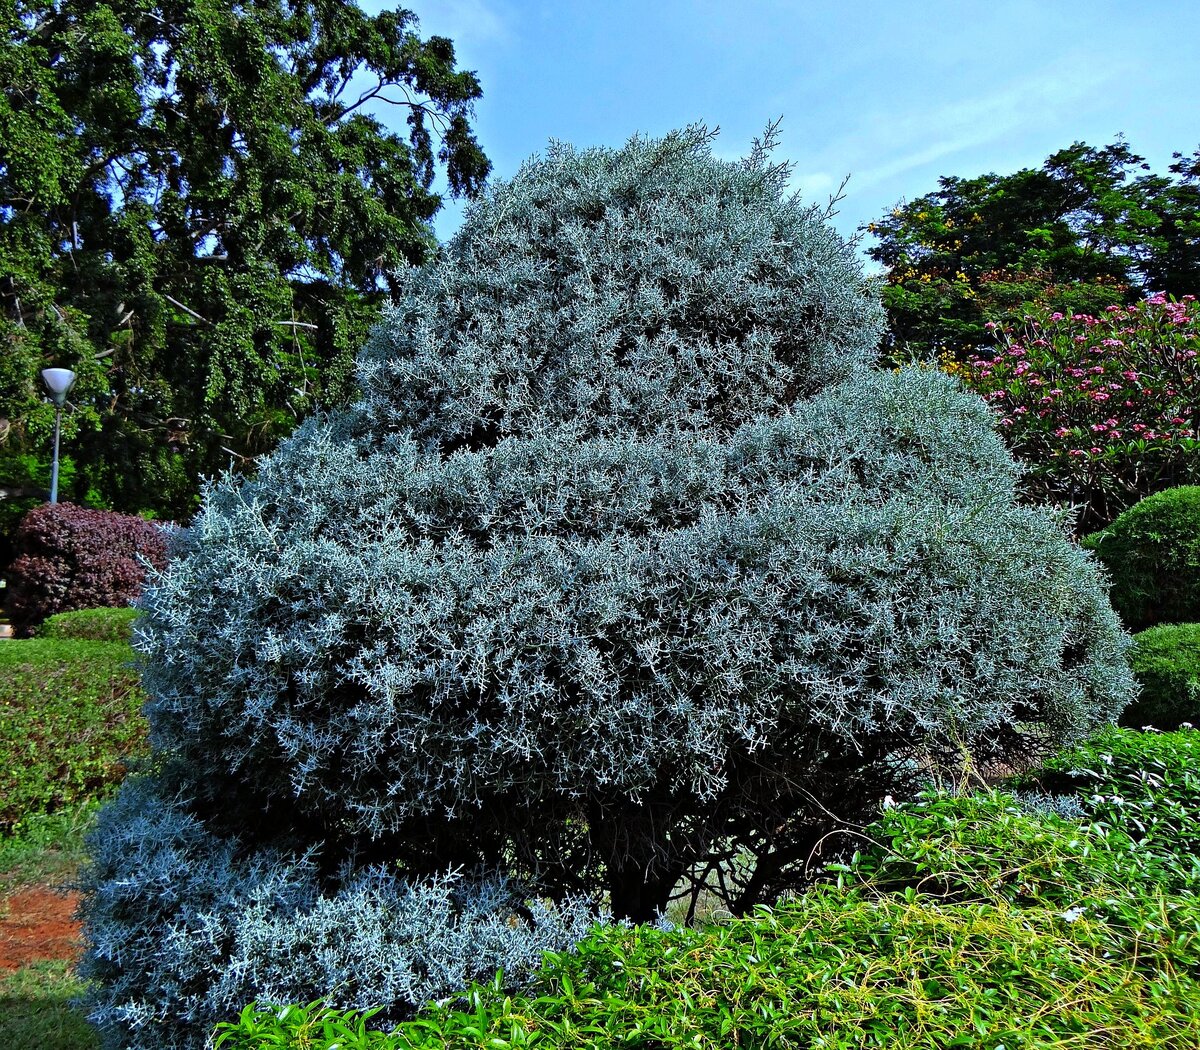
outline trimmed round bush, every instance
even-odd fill
[[[1110,599],[1128,630],[1139,631],[1159,623],[1187,623],[1200,621],[1200,486],[1181,486],[1148,496],[1123,513],[1108,527],[1083,539],[1082,546],[1095,552],[1111,578]]]
[[[8,612],[17,636],[28,636],[49,616],[66,611],[125,605],[138,597],[149,566],[161,569],[165,563],[166,535],[163,526],[134,516],[58,503],[38,506],[23,517],[13,539],[17,554],[7,573]]]
[[[1144,631],[1135,636],[1131,657],[1131,665],[1139,686],[1139,694],[1125,711],[1122,720],[1123,724],[1136,727],[1150,725],[1162,730],[1176,729],[1185,722],[1200,726],[1200,624],[1164,624]]]
[[[137,610],[131,607],[89,609],[57,614],[46,619],[36,630],[37,638],[64,639],[129,643],[134,622],[137,617]]]
[[[743,164],[715,160],[706,132],[695,129],[609,151],[557,147],[484,195],[434,263],[403,275],[396,304],[361,356],[362,400],[349,410],[309,420],[247,480],[222,479],[144,597],[134,639],[144,655],[152,735],[188,819],[237,857],[240,871],[313,851],[314,885],[331,901],[361,873],[383,866],[410,885],[439,885],[448,872],[499,872],[529,900],[586,901],[631,920],[653,919],[677,891],[715,886],[737,912],[801,882],[811,850],[836,822],[857,818],[969,751],[1009,759],[1031,743],[1074,740],[1117,714],[1132,692],[1123,635],[1094,567],[1048,513],[1018,505],[1015,469],[983,403],[934,370],[871,371],[883,314],[852,250],[815,210],[784,194],[788,174],[760,148]],[[202,1045],[201,1012],[146,1018],[137,1002],[172,1002],[172,982],[204,982],[181,962],[146,972],[159,940],[193,914],[186,893],[130,934],[131,910],[102,903],[158,877],[153,852],[128,845],[94,883],[88,906],[97,1016],[123,1045]],[[292,1003],[340,993],[332,962],[270,989]],[[214,895],[209,905],[236,923],[237,895]],[[327,950],[357,959],[355,935]],[[442,966],[432,941],[424,966]]]

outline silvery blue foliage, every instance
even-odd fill
[[[379,866],[343,870],[331,885],[321,878],[313,855],[247,848],[246,844],[207,832],[172,786],[150,776],[128,780],[91,835],[92,864],[85,876],[91,941],[80,972],[102,985],[92,998],[92,1017],[110,1046],[130,1050],[199,1047],[216,1021],[234,1016],[250,1000],[278,1004],[310,1000],[317,991],[343,1007],[389,1006],[394,1015],[431,1000],[454,995],[473,981],[491,979],[499,969],[516,985],[532,975],[546,951],[567,949],[596,923],[598,915],[578,898],[557,907],[542,900],[525,901],[503,878],[469,879],[458,873],[411,882]]]
[[[1053,815],[1068,820],[1081,820],[1088,814],[1081,798],[1075,795],[1052,794],[1040,791],[1025,790],[1013,793],[1018,805],[1026,812],[1035,815]]]
[[[670,445],[636,436],[588,438],[562,428],[447,457],[401,435],[380,447],[346,436],[346,421],[312,422],[262,467],[256,482],[214,492],[191,531],[193,547],[145,602],[146,683],[155,742],[180,754],[206,778],[222,773],[293,801],[308,817],[376,838],[428,813],[467,818],[506,791],[531,798],[613,791],[635,798],[664,788],[710,802],[726,787],[731,746],[769,758],[781,725],[819,725],[851,741],[897,723],[914,732],[952,729],[968,741],[1015,721],[1047,721],[1067,739],[1112,715],[1128,693],[1123,640],[1089,563],[1045,513],[1016,506],[1013,465],[988,425],[986,407],[939,373],[866,374],[773,418],[751,421],[727,435],[678,436]]]
[[[632,919],[650,919],[689,876],[741,910],[788,885],[833,821],[863,815],[963,748],[1003,756],[1030,739],[1063,743],[1114,717],[1132,691],[1122,634],[1094,566],[1046,512],[1016,503],[1016,471],[983,403],[936,370],[870,371],[883,316],[850,249],[815,210],[783,196],[786,174],[760,148],[742,165],[715,161],[701,129],[611,150],[557,148],[484,196],[437,262],[405,276],[403,293],[361,357],[362,400],[350,410],[307,421],[248,481],[222,480],[143,599],[138,631],[153,743],[185,802],[155,804],[213,859],[163,891],[156,826],[133,794],[111,814],[87,905],[99,1018],[116,1023],[138,1002],[186,1024],[188,1004],[283,992],[290,973],[301,1000],[332,991],[377,944],[396,945],[371,901],[446,892],[445,870],[501,870],[562,907],[533,924],[557,942],[582,927],[578,893]],[[466,977],[452,934],[437,934],[412,972]],[[480,911],[469,936],[498,942],[485,964],[524,950]],[[155,962],[157,947],[178,928],[208,963]],[[360,990],[412,1001],[400,969]],[[286,945],[286,962],[271,970],[268,944]]]
[[[479,200],[436,264],[408,271],[390,314],[360,358],[360,377],[371,428],[407,432],[424,451],[537,433],[567,421],[589,436],[686,430],[723,431],[804,397],[874,361],[883,314],[852,250],[830,226],[822,211],[785,194],[789,168],[768,163],[769,143],[760,143],[744,163],[717,163],[702,128],[655,140],[634,138],[623,150],[577,150],[559,143]]]

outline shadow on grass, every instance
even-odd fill
[[[0,1046],[8,1050],[99,1050],[100,1044],[97,1035],[72,1002],[84,989],[65,961],[34,963],[13,973],[0,975]]]

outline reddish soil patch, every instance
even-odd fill
[[[32,887],[15,892],[0,903],[0,972],[12,972],[31,962],[47,960],[74,960],[78,957],[80,924],[72,917],[78,902],[78,894],[61,892],[45,887]]]

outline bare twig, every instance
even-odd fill
[[[170,303],[198,321],[205,324],[212,324],[206,318],[169,295],[164,293],[163,298]]]

